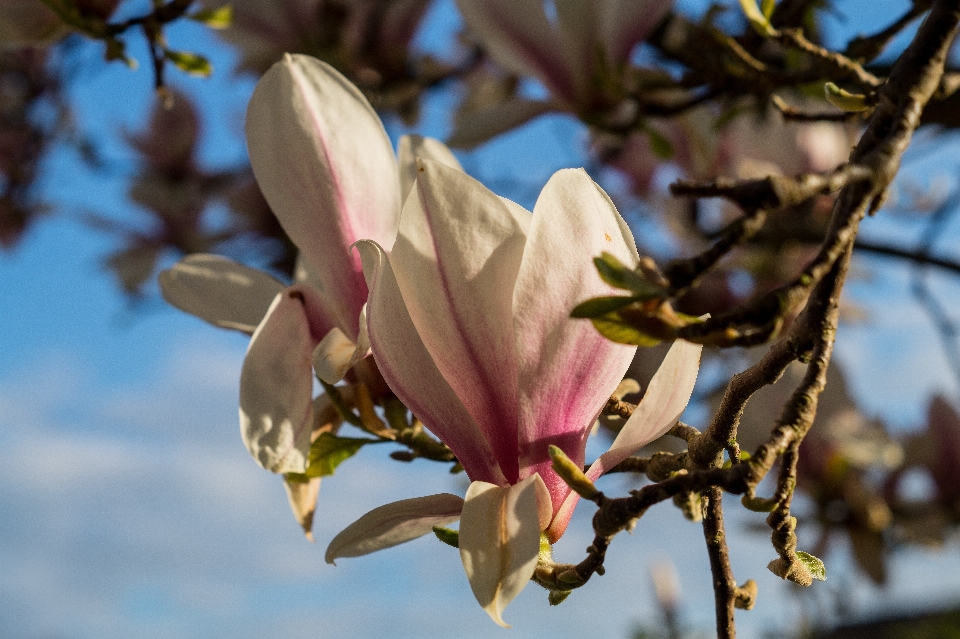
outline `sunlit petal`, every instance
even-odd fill
[[[502,487],[482,482],[473,482],[468,489],[462,511],[459,535],[460,555],[473,592],[477,600],[495,622],[506,627],[501,615],[507,604],[514,599],[530,580],[536,566],[540,547],[540,529],[538,516],[536,476],[532,476],[515,485]]]
[[[370,350],[366,319],[366,304],[361,311],[359,320],[360,332],[356,343],[351,340],[338,328],[331,329],[315,348],[312,359],[315,372],[320,379],[329,384],[337,384],[355,364],[368,355]]]
[[[297,521],[301,525],[308,540],[313,541],[312,526],[320,487],[321,477],[316,477],[304,482],[289,480],[285,478],[284,483],[291,509]]]
[[[625,424],[609,449],[592,465],[587,474],[590,479],[595,479],[647,444],[665,434],[679,419],[691,397],[698,373],[702,346],[678,339],[671,347],[649,385],[641,401]]]
[[[186,257],[172,267],[160,273],[159,281],[162,294],[169,303],[186,312],[201,318],[217,326],[252,333],[262,320],[275,296],[284,286],[268,274],[217,255],[205,254],[194,254]]]
[[[442,375],[425,347],[409,315],[389,261],[382,248],[372,242],[359,242],[356,247],[362,257],[370,292],[367,310],[370,341],[378,367],[393,391],[416,416],[454,452],[470,477],[500,484],[507,483],[494,457],[492,449],[486,437]]]
[[[251,453],[265,469],[280,473],[304,471],[310,442],[312,403],[312,354],[317,343],[330,328],[318,303],[319,293],[309,287],[297,285],[286,289],[278,295],[251,339],[241,373],[240,390],[240,413],[241,435]]]
[[[570,490],[552,470],[546,447],[557,444],[577,465],[582,464],[586,438],[600,408],[620,382],[637,348],[611,342],[599,334],[589,322],[570,318],[570,310],[586,298],[615,293],[597,274],[592,258],[606,250],[628,264],[635,264],[638,259],[632,240],[612,202],[583,170],[564,170],[556,173],[544,188],[536,204],[514,295],[514,317],[517,340],[521,418],[521,466],[542,476],[554,498],[554,506],[558,508]],[[563,530],[552,526],[551,534],[559,537]]]
[[[352,340],[356,339],[356,319],[367,296],[358,259],[349,248],[357,239],[372,239],[389,246],[394,239],[400,207],[399,178],[391,144],[379,119],[359,90],[330,66],[309,56],[289,55],[269,69],[257,85],[248,108],[246,128],[249,155],[259,186],[287,234],[316,269],[326,296],[335,303],[336,324]]]
[[[417,177],[416,159],[419,157],[434,160],[461,171],[462,167],[450,149],[442,142],[433,138],[416,135],[405,135],[400,138],[398,145],[398,160],[401,184],[401,194],[404,201],[405,201]]]
[[[460,518],[464,500],[456,495],[444,493],[435,495],[397,501],[377,508],[367,513],[339,533],[330,543],[325,554],[326,563],[334,563],[337,558],[360,556],[397,545],[431,532],[433,527],[447,525]]]
[[[404,206],[398,237],[389,258],[411,319],[433,362],[487,437],[509,483],[518,480],[517,447],[516,359],[511,298],[526,238],[512,211],[495,195],[466,174],[434,161],[419,159],[416,186]]]

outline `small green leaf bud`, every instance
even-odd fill
[[[581,468],[571,460],[559,447],[552,445],[547,450],[552,460],[552,468],[572,489],[585,499],[595,500],[601,493],[587,477]]]

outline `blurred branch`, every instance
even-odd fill
[[[854,112],[838,111],[815,113],[809,113],[790,105],[777,95],[773,94],[770,98],[775,107],[787,121],[811,122],[846,122],[858,120],[864,118],[864,112]]]

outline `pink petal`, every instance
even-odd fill
[[[583,103],[587,101],[590,95],[598,90],[599,73],[602,61],[599,56],[601,51],[599,40],[599,18],[595,0],[553,0],[557,14],[559,38],[562,44],[562,50],[565,55],[576,101]]]
[[[557,445],[578,465],[583,463],[586,437],[600,409],[620,382],[637,348],[611,342],[600,335],[589,322],[570,318],[571,309],[586,298],[615,293],[597,274],[592,258],[607,250],[629,265],[638,261],[632,237],[609,198],[582,169],[558,171],[544,188],[536,204],[514,294],[514,312],[519,371],[521,418],[520,436],[522,476],[538,472],[550,490],[555,508],[559,508],[570,489],[553,471],[547,449],[550,444]],[[552,525],[550,533],[558,538],[563,531]]]
[[[679,340],[674,343],[651,381],[643,398],[609,449],[594,462],[586,474],[589,479],[594,480],[647,444],[666,433],[678,420],[690,399],[699,367],[701,346]],[[571,490],[555,515],[547,535],[554,541],[562,534],[580,497]]]
[[[240,386],[240,425],[244,443],[261,466],[276,473],[304,472],[310,443],[313,377],[311,361],[313,350],[324,334],[330,330],[329,321],[324,317],[318,291],[302,285],[295,285],[278,294],[263,320],[253,335],[242,367]]]
[[[465,501],[458,496],[445,493],[398,501],[377,508],[367,513],[339,533],[330,543],[325,554],[325,562],[333,564],[337,558],[361,556],[406,542],[431,532],[434,526],[444,526],[459,519]]]
[[[404,135],[399,139],[398,148],[398,162],[400,171],[401,189],[402,198],[405,201],[416,180],[417,174],[416,160],[418,157],[434,160],[461,171],[462,167],[450,149],[442,142],[433,138],[416,135]]]
[[[598,23],[598,41],[603,44],[608,62],[616,67],[628,63],[631,52],[638,43],[645,39],[670,10],[672,5],[671,0],[599,0],[600,8],[600,19]]]
[[[525,243],[524,233],[513,212],[499,198],[468,175],[427,159],[419,160],[416,186],[405,204],[398,237],[389,258],[403,299],[418,334],[439,371],[487,438],[508,483],[518,479],[517,450],[517,374],[511,298]]]
[[[501,485],[507,483],[494,457],[490,443],[437,368],[412,322],[397,284],[391,264],[381,247],[372,242],[362,241],[356,245],[362,258],[370,292],[367,310],[370,342],[377,365],[384,379],[400,400],[435,434],[453,451],[471,479],[487,481]]]
[[[459,549],[464,568],[476,599],[493,620],[501,626],[508,627],[502,618],[502,611],[530,581],[537,564],[540,545],[540,527],[538,522],[537,489],[538,476],[531,476],[516,485],[501,487],[483,482],[473,482],[468,489],[463,507],[459,532]]]
[[[592,481],[631,455],[647,444],[662,436],[675,425],[685,409],[692,395],[698,372],[702,346],[678,339],[671,347],[651,381],[641,401],[616,437],[609,450],[600,457],[589,469],[587,475]]]
[[[543,0],[486,0],[479,2],[472,0],[457,0],[457,5],[469,30],[478,38],[489,53],[503,67],[520,75],[537,77],[557,97],[571,100],[574,95],[563,47],[554,27],[548,20],[544,8]]]
[[[268,274],[217,255],[195,254],[186,257],[169,269],[160,273],[159,280],[162,294],[169,303],[218,327],[233,329],[251,334],[262,320],[275,296],[282,290],[283,285]]]
[[[448,143],[453,147],[470,149],[483,143],[490,139],[519,127],[543,114],[561,109],[562,105],[555,101],[536,101],[523,98],[511,98],[468,114],[464,114],[455,124]]]
[[[250,160],[260,188],[285,231],[316,269],[328,298],[335,302],[336,325],[353,341],[357,336],[357,318],[367,297],[359,261],[349,248],[357,239],[372,239],[389,246],[393,242],[400,208],[399,180],[392,147],[378,117],[357,88],[327,64],[305,55],[287,55],[264,75],[256,87],[248,109],[246,129]]]

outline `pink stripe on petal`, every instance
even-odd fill
[[[516,482],[519,476],[517,446],[517,373],[511,297],[525,242],[524,232],[512,213],[498,197],[464,173],[429,160],[420,159],[416,186],[404,206],[398,237],[389,258],[412,321],[435,365],[486,437],[508,482]]]
[[[514,293],[514,320],[518,358],[521,417],[520,436],[522,477],[538,471],[550,490],[557,510],[570,490],[551,470],[547,449],[550,444],[559,446],[576,464],[583,464],[585,438],[602,406],[621,380],[636,349],[604,339],[588,321],[571,319],[570,310],[585,299],[614,292],[597,274],[592,258],[607,250],[629,265],[638,261],[632,242],[625,239],[621,218],[607,197],[582,169],[558,171],[546,185],[536,205]]]
[[[362,257],[370,289],[367,311],[370,344],[380,372],[391,389],[417,417],[453,451],[471,479],[503,485],[507,482],[497,463],[485,433],[481,430],[437,368],[411,320],[387,256],[375,242],[362,241],[355,246]]]
[[[357,318],[367,295],[360,265],[349,247],[358,239],[370,238],[390,245],[395,235],[400,206],[399,179],[392,147],[379,118],[356,87],[328,65],[306,55],[288,55],[268,71],[259,82],[248,107],[246,130],[250,159],[259,186],[285,231],[315,268],[327,296],[334,303],[337,326],[353,341],[357,336]]]
[[[484,45],[494,59],[503,66],[521,75],[535,76],[558,98],[573,100],[574,92],[561,39],[557,36],[557,29],[548,21],[542,0],[486,0],[479,2],[472,0],[457,0],[458,7],[468,28]]]

